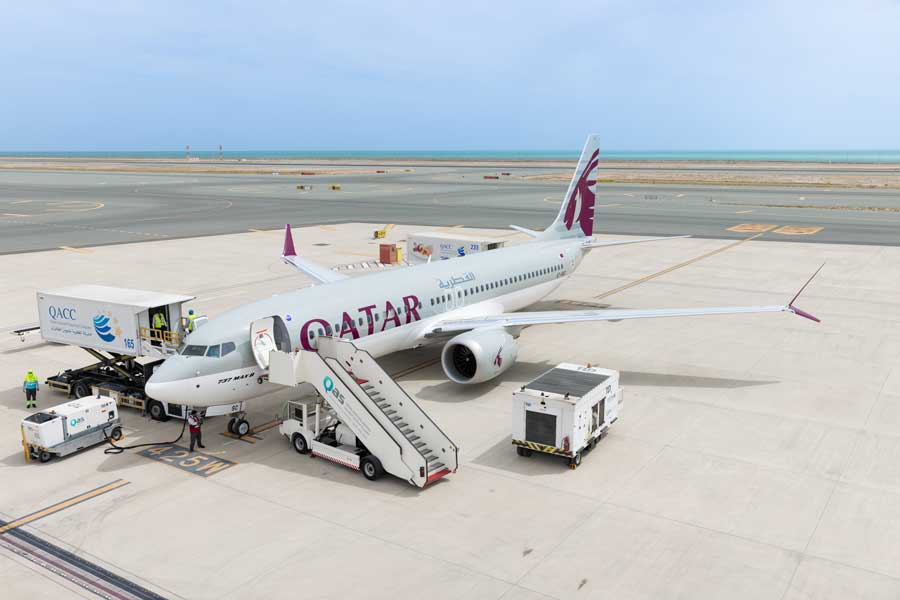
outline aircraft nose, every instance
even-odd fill
[[[156,369],[145,385],[145,391],[148,396],[158,401],[176,404],[180,404],[185,401],[184,394],[185,389],[184,380],[193,376],[187,365],[183,364],[179,357],[175,356],[167,359],[160,365]]]

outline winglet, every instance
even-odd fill
[[[287,257],[292,256],[296,256],[296,252],[295,249],[290,225],[286,223],[285,232],[285,236],[284,243],[283,252],[282,256]]]
[[[807,281],[794,296],[788,304],[787,309],[797,315],[806,318],[820,324],[821,320],[813,315],[800,309],[794,305],[794,303],[812,281],[815,278],[825,265],[824,262],[811,277]]]

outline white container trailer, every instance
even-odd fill
[[[503,247],[505,241],[466,235],[430,231],[410,234],[407,238],[407,260],[411,263],[422,263],[430,260],[445,260],[485,251],[497,249]]]
[[[38,292],[37,297],[41,336],[48,341],[78,346],[121,355],[164,357],[175,352],[183,335],[182,320],[182,304],[194,298],[190,296],[96,285],[77,285],[70,287]],[[164,328],[155,328],[152,323],[156,314],[161,314],[166,324]]]
[[[106,396],[90,396],[65,403],[33,414],[22,420],[21,427],[23,443],[27,457],[37,457],[43,462],[48,462],[53,455],[64,456],[81,449],[101,443],[108,437],[118,441],[123,438],[117,406],[115,400]]]
[[[568,457],[570,468],[576,468],[581,462],[583,453],[593,448],[618,418],[623,395],[619,382],[619,373],[614,370],[563,363],[546,372],[514,393],[512,416],[512,441],[520,456],[529,456],[535,451]]]

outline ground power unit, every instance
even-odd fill
[[[614,370],[563,363],[544,373],[514,393],[512,416],[512,442],[520,456],[529,456],[535,451],[567,457],[570,468],[575,468],[581,463],[583,453],[593,448],[618,418],[624,392],[619,385],[619,373]]]
[[[115,400],[106,396],[88,396],[43,410],[28,416],[21,423],[22,440],[27,459],[34,457],[45,463],[55,456],[64,456],[85,448],[104,442],[108,437],[114,440],[122,440],[123,434]]]

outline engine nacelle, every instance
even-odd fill
[[[514,338],[503,329],[492,329],[488,330],[473,330],[457,336],[448,341],[443,349],[441,359],[443,369],[448,378],[456,383],[467,384],[479,383],[492,379],[506,370],[515,362],[517,355],[517,344]]]

